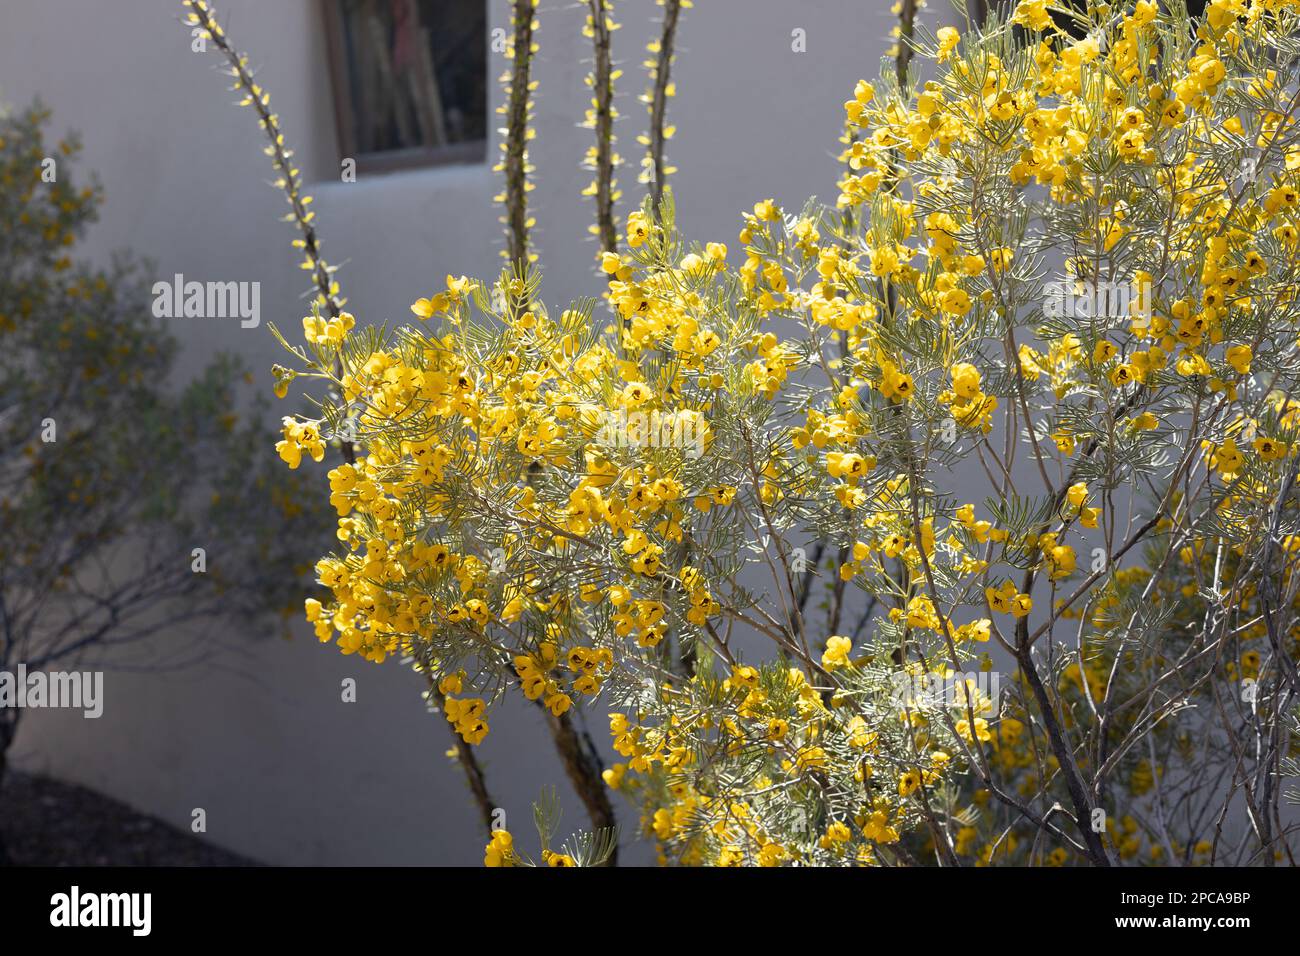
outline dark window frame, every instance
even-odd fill
[[[350,158],[355,160],[357,173],[379,173],[457,165],[478,165],[487,163],[489,145],[487,138],[436,146],[427,146],[372,152],[359,152],[353,121],[356,109],[352,96],[345,42],[342,7],[339,0],[320,0],[323,9],[337,142],[341,161]],[[491,129],[491,102],[484,104],[486,126]]]

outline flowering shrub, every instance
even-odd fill
[[[372,661],[407,655],[439,682],[447,719],[469,745],[489,734],[491,703],[516,692],[558,714],[599,698],[608,709],[617,763],[604,778],[635,801],[666,862],[727,865],[944,862],[1248,861],[1290,853],[1279,803],[1296,689],[1296,447],[1298,206],[1296,2],[1212,2],[1198,23],[1176,4],[1089,5],[1069,33],[1039,0],[1023,0],[1006,23],[913,36],[919,58],[936,68],[926,83],[860,82],[846,105],[849,147],[837,205],[787,212],[765,199],[744,215],[738,250],[677,235],[670,195],[627,216],[624,253],[603,252],[608,320],[592,299],[548,310],[530,265],[509,267],[492,283],[454,276],[411,306],[421,325],[383,330],[314,311],[292,351],[297,377],[325,379],[337,393],[315,420],[287,420],[279,452],[292,468],[336,434],[357,440],[362,455],[328,472],[341,547],[316,566],[327,597],[306,602],[319,638]],[[509,840],[496,836],[487,860],[510,862]]]
[[[0,671],[55,670],[69,665],[155,669],[180,666],[212,652],[215,634],[196,628],[220,621],[241,637],[264,630],[266,618],[278,612],[286,627],[316,552],[327,543],[328,504],[322,488],[282,469],[268,446],[273,434],[254,413],[239,416],[240,387],[252,382],[235,359],[218,356],[192,381],[170,387],[178,344],[163,322],[151,316],[146,268],[124,255],[102,270],[75,259],[78,241],[98,213],[103,191],[79,177],[77,139],[47,140],[48,110],[36,106],[0,111],[0,481]],[[23,709],[4,705],[0,710],[0,783]]]
[[[0,110],[0,360],[0,434],[4,446],[0,478],[0,600],[6,609],[0,628],[0,665],[48,666],[65,658],[146,665],[166,659],[158,654],[105,653],[108,648],[133,644],[183,621],[219,618],[247,624],[269,612],[289,613],[314,552],[327,540],[319,526],[330,512],[320,488],[284,471],[266,446],[270,434],[254,414],[239,415],[240,387],[252,379],[231,356],[219,356],[179,390],[167,387],[179,345],[164,323],[150,315],[146,267],[123,254],[104,270],[74,259],[77,243],[96,216],[104,195],[96,184],[79,185],[77,138],[46,140],[49,112],[38,105],[21,111]],[[204,548],[203,573],[195,573],[195,546]]]

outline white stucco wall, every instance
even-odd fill
[[[270,862],[288,864],[477,864],[484,842],[458,770],[442,757],[450,741],[443,719],[425,714],[418,679],[395,664],[367,666],[303,635],[290,643],[268,636],[199,668],[161,675],[109,674],[105,716],[96,722],[53,711],[28,713],[14,755],[19,766],[86,783],[184,827],[197,806],[207,812],[209,840]],[[38,94],[53,110],[54,130],[76,129],[85,142],[82,170],[96,170],[108,200],[83,252],[100,259],[125,246],[156,261],[158,276],[262,282],[262,326],[244,331],[233,321],[176,320],[189,371],[219,348],[243,353],[269,390],[269,366],[281,358],[264,322],[296,332],[304,280],[266,160],[254,114],[235,107],[214,55],[192,53],[179,2],[159,0],[6,0],[0,13],[0,100],[20,106]],[[876,75],[892,23],[891,0],[699,0],[682,18],[671,120],[679,129],[670,147],[681,226],[692,238],[735,242],[739,212],[768,195],[796,207],[809,195],[833,196],[842,105],[857,78]],[[234,43],[250,55],[312,187],[327,259],[344,264],[340,277],[352,311],[363,321],[405,320],[412,300],[431,291],[446,273],[492,275],[499,267],[500,227],[491,200],[500,183],[488,165],[426,169],[340,183],[323,27],[316,0],[227,0],[217,8]],[[600,288],[592,279],[591,205],[576,198],[590,176],[578,166],[591,135],[575,125],[587,103],[583,10],[566,0],[542,0],[536,141],[531,152],[539,187],[532,196],[547,299],[559,305]],[[493,792],[527,842],[531,803],[543,782],[558,783],[571,826],[584,822],[536,715],[511,702],[498,714],[482,751]],[[659,9],[649,0],[622,0],[615,44],[622,67],[619,133],[625,195],[639,200],[637,135],[644,123],[642,58]],[[359,678],[359,703],[340,703],[340,680]],[[791,32],[806,30],[807,53],[791,52]],[[490,0],[494,26],[504,23],[505,0]],[[607,740],[604,719],[593,715],[594,736]],[[644,847],[625,858],[648,860]],[[623,811],[625,833],[636,825]]]

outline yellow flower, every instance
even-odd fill
[[[939,42],[937,56],[938,63],[943,63],[947,61],[960,42],[960,34],[956,29],[950,26],[946,26],[939,29],[936,36]]]
[[[411,312],[424,322],[436,314],[446,311],[449,301],[445,293],[426,298],[421,298],[411,305]]]
[[[602,771],[602,778],[606,785],[615,790],[620,788],[627,770],[627,764],[617,763]]]
[[[951,367],[950,372],[954,393],[960,398],[968,400],[981,394],[981,377],[977,367],[968,363],[957,363]]]
[[[940,620],[929,597],[925,595],[918,595],[910,600],[907,606],[906,621],[909,627],[930,629],[937,632],[940,628]]]
[[[789,858],[789,853],[784,847],[776,843],[770,842],[763,845],[759,852],[759,867],[778,867]]]
[[[325,446],[316,426],[310,423],[299,423],[288,417],[284,417],[282,425],[283,439],[274,446],[280,457],[292,469],[298,468],[304,451],[316,462],[323,461]]]
[[[643,245],[650,235],[651,225],[650,220],[639,210],[629,214],[627,222],[627,238],[629,246],[635,249]]]
[[[921,787],[921,776],[919,772],[914,770],[909,770],[900,775],[898,781],[898,792],[900,797],[907,798]]]
[[[946,313],[962,317],[968,314],[972,306],[972,302],[967,292],[960,288],[953,288],[943,293],[939,300],[941,309]]]
[[[983,643],[988,642],[991,636],[991,630],[992,622],[986,617],[963,625],[959,626],[955,636],[958,641],[969,640]]]
[[[832,636],[827,639],[825,652],[822,657],[822,664],[827,670],[849,665],[849,654],[852,647],[851,638],[843,636]]]
[[[491,840],[486,846],[484,863],[485,867],[510,867],[515,865],[512,836],[506,829],[498,829],[493,832]]]
[[[986,599],[993,610],[1000,613],[1010,613],[1018,591],[1012,582],[1006,581],[998,588],[985,588]]]
[[[1049,569],[1049,577],[1053,580],[1059,580],[1069,576],[1076,569],[1076,556],[1072,546],[1055,544],[1054,536],[1046,535],[1043,538],[1052,538],[1051,542],[1044,544],[1043,553]]]
[[[1244,459],[1239,450],[1234,439],[1229,437],[1214,451],[1211,457],[1211,466],[1218,470],[1223,479],[1232,479],[1240,472],[1244,464]]]
[[[1013,22],[1032,30],[1041,31],[1049,29],[1053,24],[1051,16],[1047,9],[1047,0],[1020,0],[1012,17]]]
[[[882,277],[888,277],[898,272],[900,265],[900,260],[896,250],[888,247],[879,247],[871,251],[870,256],[871,270],[874,275]]]
[[[1288,445],[1270,438],[1262,437],[1253,441],[1252,446],[1264,461],[1269,462],[1286,457],[1288,450]]]
[[[445,697],[462,693],[462,679],[460,674],[450,674],[443,678],[439,683],[439,690]]]
[[[826,455],[826,468],[829,475],[836,478],[843,478],[853,482],[871,470],[873,463],[860,454],[852,453],[831,452]]]
[[[1250,372],[1253,354],[1249,345],[1237,345],[1227,349],[1225,356],[1227,362],[1240,374],[1246,374]]]
[[[881,363],[882,379],[880,390],[884,397],[891,400],[906,401],[912,397],[914,390],[913,380],[911,376],[900,371],[892,362],[886,360]]]
[[[1087,499],[1089,493],[1087,485],[1084,481],[1071,485],[1067,490],[1067,500],[1071,506],[1077,509],[1083,506]]]

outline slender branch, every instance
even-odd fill
[[[653,85],[651,94],[649,140],[650,184],[653,207],[657,210],[662,200],[664,189],[669,172],[666,165],[665,150],[667,135],[666,114],[671,82],[670,72],[675,56],[675,44],[677,27],[681,8],[681,0],[660,0],[665,9],[661,35],[658,42],[657,55],[651,70]]]
[[[296,224],[302,237],[296,244],[302,247],[305,259],[301,266],[311,274],[319,301],[332,319],[338,318],[344,301],[338,295],[338,283],[332,276],[337,267],[329,266],[321,254],[319,241],[314,226],[314,213],[307,208],[312,202],[312,197],[303,193],[301,173],[292,163],[293,151],[286,146],[277,114],[270,112],[270,95],[256,83],[246,56],[235,51],[206,0],[183,0],[184,5],[191,11],[187,18],[189,23],[201,27],[228,63],[228,72],[234,81],[232,89],[246,91],[241,105],[253,106],[269,144],[266,151],[279,175],[276,185],[282,189],[291,208],[288,218]],[[355,446],[350,440],[340,439],[340,449],[346,461],[352,464],[356,459]],[[342,377],[341,358],[336,365],[336,375]]]
[[[909,66],[914,52],[912,45],[915,33],[915,22],[918,10],[918,0],[900,0],[899,7],[898,43],[896,58],[896,75],[900,87],[905,85]]]
[[[532,110],[531,63],[535,48],[534,33],[536,26],[534,14],[537,0],[513,0],[512,26],[513,38],[507,53],[515,65],[506,77],[508,100],[506,106],[507,119],[506,136],[501,148],[505,154],[503,165],[506,183],[505,200],[506,213],[507,255],[512,262],[526,264],[531,257],[527,196],[530,187],[528,177],[531,170],[528,159],[529,122]]]
[[[592,37],[594,52],[594,68],[589,80],[593,92],[592,109],[589,113],[589,122],[595,133],[596,143],[592,165],[595,171],[596,227],[602,253],[617,254],[617,233],[614,214],[615,191],[614,170],[615,166],[613,125],[615,116],[613,102],[612,21],[612,5],[610,0],[587,0],[588,12],[587,29]]]

